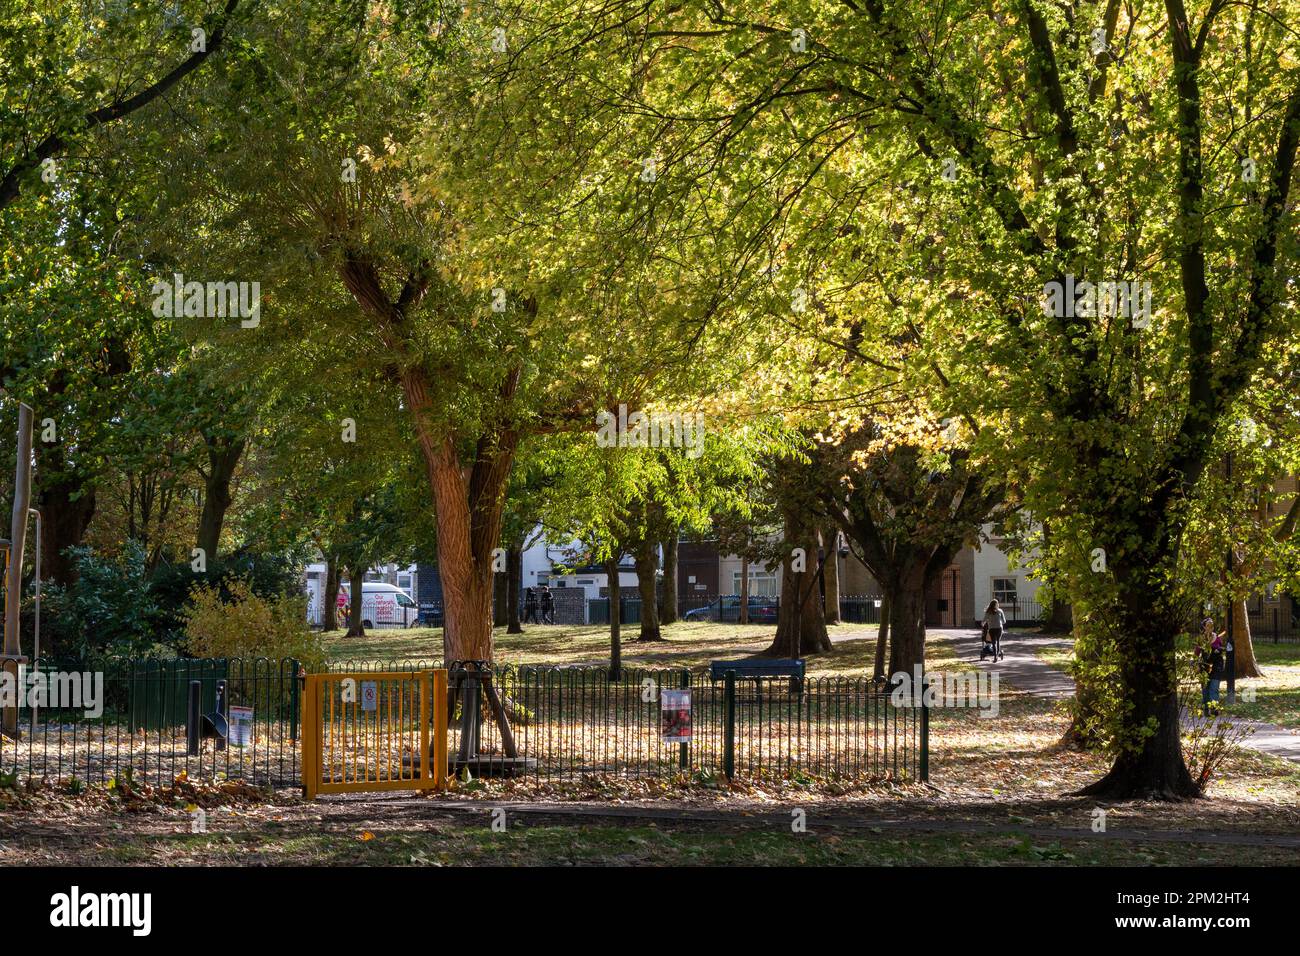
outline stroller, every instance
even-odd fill
[[[987,624],[981,624],[981,636],[982,644],[980,654],[980,660],[983,661],[989,656],[994,656],[996,661],[996,647]]]

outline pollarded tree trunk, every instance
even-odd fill
[[[661,542],[663,550],[663,581],[661,603],[659,615],[660,623],[665,625],[674,623],[679,620],[677,582],[679,537],[678,530],[675,526],[672,533]]]
[[[785,541],[789,550],[802,549],[799,558],[789,557],[782,563],[782,583],[777,632],[773,642],[763,653],[768,656],[799,657],[831,650],[818,588],[816,530],[788,511],[785,518]],[[794,570],[797,560],[802,570]]]
[[[641,601],[639,641],[657,641],[662,640],[657,610],[656,593],[656,574],[658,562],[655,542],[648,538],[639,543],[636,554],[636,569],[639,596]]]
[[[349,605],[349,625],[345,637],[365,637],[363,617],[364,578],[366,566],[363,562],[349,567],[349,582],[350,586]]]
[[[821,534],[825,556],[825,561],[822,572],[823,576],[824,608],[825,618],[828,626],[841,623],[840,610],[839,559],[838,548],[838,526],[831,524],[822,529]]]
[[[611,643],[609,681],[618,681],[621,677],[621,586],[619,576],[618,557],[616,556],[604,562],[608,585],[610,637]]]
[[[324,605],[322,609],[322,630],[326,632],[332,632],[338,629],[337,601],[341,586],[338,560],[336,556],[330,556],[327,560],[327,574],[324,593]]]
[[[520,617],[520,591],[522,576],[522,549],[515,543],[507,549],[506,560],[508,580],[506,589],[507,595],[506,617],[507,621],[507,634],[518,634],[523,633]]]
[[[423,266],[411,271],[395,299],[386,293],[381,272],[372,260],[350,248],[341,262],[340,278],[364,311],[375,320],[386,348],[406,361],[392,363],[394,379],[402,386],[407,411],[413,423],[433,497],[437,527],[437,554],[444,599],[444,661],[493,659],[492,620],[492,553],[499,540],[506,485],[519,438],[518,429],[506,423],[487,424],[478,435],[458,435],[440,422],[430,395],[428,375],[418,360],[408,324],[408,313],[419,307],[428,289],[431,276]],[[510,407],[518,387],[520,370],[518,365],[509,370],[496,390],[500,408]],[[462,460],[460,446],[474,445],[468,460]]]
[[[478,437],[472,462],[464,465],[451,436],[436,437],[431,426],[432,406],[425,377],[419,369],[408,369],[401,375],[407,406],[413,418],[434,499],[437,525],[437,554],[443,592],[444,614],[444,661],[492,660],[494,648],[492,634],[493,551],[499,541],[506,486],[518,436],[510,429]],[[517,388],[518,374],[514,371],[500,389],[504,401],[509,399]]]

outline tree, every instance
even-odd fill
[[[1208,0],[1190,17],[1182,0],[1168,0],[1163,19],[1152,22],[1115,1],[1081,13],[1024,3],[1011,14],[975,6],[932,20],[931,9],[863,2],[802,7],[797,20],[756,4],[666,11],[635,39],[654,79],[631,94],[640,107],[692,122],[696,134],[690,155],[700,169],[732,159],[732,182],[770,174],[764,195],[778,194],[782,207],[758,236],[798,225],[785,211],[809,200],[810,242],[849,233],[854,247],[840,262],[878,262],[891,289],[912,289],[926,319],[926,349],[905,384],[930,376],[935,359],[976,417],[1000,417],[1004,427],[980,440],[981,450],[1022,464],[1026,507],[1053,528],[1053,547],[1078,570],[1075,616],[1115,651],[1123,694],[1111,771],[1087,793],[1110,798],[1190,796],[1197,792],[1181,756],[1174,651],[1184,617],[1176,573],[1189,501],[1212,456],[1215,432],[1259,368],[1265,347],[1295,332],[1284,279],[1293,266],[1291,186],[1300,125],[1300,86],[1287,66],[1291,42],[1270,13]],[[900,322],[878,321],[872,339],[889,341]],[[942,211],[942,236],[917,224]],[[802,116],[792,131],[788,110],[797,100]],[[850,168],[857,186],[838,188]],[[743,188],[737,206],[756,202]]]
[[[880,584],[888,612],[890,643],[889,674],[908,673],[924,661],[926,595],[963,545],[975,542],[984,523],[995,518],[1006,489],[972,461],[969,450],[941,433],[936,423],[926,436],[901,441],[875,424],[845,434],[839,443],[821,445],[816,453],[825,508],[853,545],[858,557]]]
[[[500,539],[506,485],[519,445],[527,436],[568,429],[594,429],[597,405],[590,374],[601,356],[616,348],[635,360],[636,375],[620,384],[612,403],[645,401],[669,371],[708,355],[698,294],[680,275],[685,267],[658,255],[664,231],[690,228],[680,221],[645,222],[633,206],[642,181],[624,172],[608,181],[608,216],[580,234],[518,225],[576,218],[572,201],[589,166],[575,150],[600,136],[599,124],[582,112],[579,143],[564,148],[572,129],[552,129],[552,103],[533,103],[530,72],[503,73],[492,97],[484,94],[488,20],[450,16],[440,3],[412,3],[393,11],[355,4],[340,9],[322,2],[308,15],[250,24],[239,58],[220,64],[203,90],[191,90],[190,118],[168,129],[179,145],[166,175],[189,210],[236,247],[273,249],[258,260],[288,285],[304,283],[304,271],[361,309],[358,315],[333,309],[309,330],[312,336],[345,338],[395,397],[413,429],[438,523],[437,546],[446,615],[446,658],[491,658],[492,553]],[[525,178],[524,156],[573,157],[570,176]],[[669,346],[685,324],[695,348]],[[519,116],[545,114],[547,123],[520,129]],[[516,150],[520,162],[505,166],[496,158]],[[601,329],[591,325],[593,308],[604,318]]]
[[[156,61],[159,12],[125,4],[103,11],[104,20],[90,17],[87,8],[44,2],[13,7],[0,22],[0,60],[7,68],[0,119],[0,209],[18,199],[25,180],[43,171],[48,182],[57,178],[55,160],[94,131],[134,114],[168,93],[222,47],[239,0],[227,0],[222,10],[193,23],[162,13],[162,33],[171,43],[161,45],[173,67],[166,69]]]

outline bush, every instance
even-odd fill
[[[59,603],[71,622],[72,646],[67,648],[83,661],[89,662],[147,656],[158,652],[154,624],[159,611],[150,586],[145,553],[137,543],[129,542],[114,556],[100,555],[85,547],[74,550],[78,576],[76,583],[61,593],[56,591],[43,599],[42,625],[49,620],[58,621]]]
[[[185,613],[195,586],[219,588],[224,603],[230,603],[234,600],[230,584],[242,580],[255,596],[271,600],[283,596],[303,594],[301,563],[294,556],[273,554],[252,554],[244,549],[209,560],[205,572],[195,572],[188,561],[160,564],[154,573],[150,584],[157,608],[153,625],[156,638],[179,649],[185,645]]]
[[[281,595],[268,597],[257,594],[247,579],[226,579],[222,585],[195,586],[191,589],[189,603],[181,613],[184,624],[184,650],[192,656],[210,658],[296,658],[311,669],[323,664],[325,653],[320,638],[309,629],[306,622],[306,597]]]

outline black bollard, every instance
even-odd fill
[[[189,681],[186,725],[187,733],[187,755],[198,755],[200,747],[200,737],[201,681]]]
[[[227,746],[227,736],[229,732],[228,713],[228,702],[226,698],[227,684],[226,680],[218,680],[216,686],[216,713],[225,719],[220,723],[224,724],[224,731],[217,733],[214,746],[216,751],[224,751]]]

